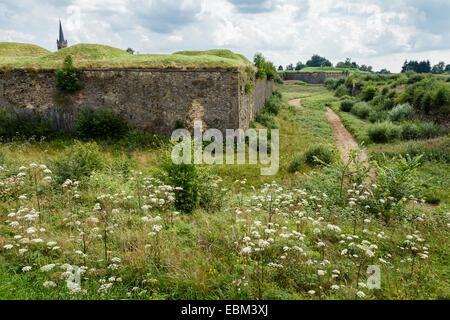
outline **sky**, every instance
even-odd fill
[[[314,54],[320,54],[334,63],[350,58],[360,64],[372,65],[375,71],[386,68],[392,72],[399,72],[405,59],[421,60],[429,59],[432,65],[441,61],[450,62],[450,0],[248,0],[38,0],[1,0],[0,5],[0,41],[23,42],[38,45],[55,52],[58,33],[58,18],[62,21],[65,36],[70,45],[81,43],[98,43],[125,49],[129,47],[141,53],[171,53],[182,50],[201,50],[224,48],[243,54],[251,60],[257,51],[278,66],[300,61],[304,63]]]

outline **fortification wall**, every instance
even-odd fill
[[[289,80],[302,81],[311,84],[324,84],[326,80],[331,79],[338,79],[347,77],[349,76],[341,73],[325,72],[285,72],[283,75],[283,79],[289,81]]]
[[[247,128],[256,111],[262,109],[265,99],[273,89],[272,85],[266,81],[256,81],[252,94],[245,94],[239,72],[223,70],[87,70],[79,71],[78,76],[82,84],[82,89],[72,94],[60,93],[55,87],[55,78],[54,71],[28,71],[22,70],[0,71],[0,108],[5,108],[20,113],[34,113],[50,119],[54,128],[71,130],[78,114],[84,107],[96,110],[107,108],[124,118],[130,125],[140,128],[148,132],[163,135],[171,135],[177,121],[181,121],[188,127],[192,125],[194,120],[201,120],[207,128],[216,128],[224,132],[228,129]]]

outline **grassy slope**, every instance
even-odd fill
[[[73,58],[75,67],[80,68],[164,68],[183,69],[205,68],[237,69],[242,70],[253,65],[245,57],[233,53],[227,50],[211,50],[207,52],[183,53],[179,53],[170,55],[156,54],[146,54],[132,55],[122,50],[108,46],[93,44],[78,44],[61,50],[36,57],[17,55],[13,56],[0,54],[0,68],[7,69],[19,68],[20,69],[56,69],[61,65],[65,57],[70,54]],[[16,44],[9,44],[5,47],[14,47]],[[15,52],[11,48],[4,51]]]
[[[255,282],[247,272],[244,259],[239,258],[234,242],[247,234],[235,220],[240,217],[263,221],[267,218],[251,210],[239,216],[233,213],[238,208],[245,212],[245,206],[239,205],[235,198],[231,198],[223,210],[211,213],[199,211],[190,216],[180,216],[172,228],[164,229],[160,239],[166,266],[158,270],[152,269],[151,258],[136,251],[123,252],[122,244],[128,243],[141,247],[148,239],[148,231],[128,212],[120,216],[120,223],[129,226],[115,231],[115,235],[120,240],[116,247],[109,248],[122,257],[123,269],[108,274],[123,277],[123,282],[114,284],[113,289],[104,296],[99,295],[94,281],[87,281],[82,285],[89,290],[87,295],[68,295],[67,291],[42,288],[43,281],[54,280],[64,289],[64,282],[42,272],[34,271],[25,274],[20,271],[23,261],[15,262],[11,255],[2,249],[4,244],[11,242],[6,226],[6,208],[14,203],[0,203],[0,299],[106,299],[131,298],[125,295],[134,285],[149,291],[141,295],[133,294],[132,299],[254,299],[257,291]],[[440,212],[445,213],[446,208],[429,208],[434,212],[426,216],[425,223],[395,221],[388,227],[374,217],[369,225],[358,222],[358,235],[378,244],[380,255],[393,254],[393,266],[382,266],[382,290],[365,291],[369,298],[387,299],[448,298],[448,285],[445,274],[448,263],[448,233],[435,216]],[[286,85],[278,88],[284,92],[283,102],[296,98],[302,98],[303,110],[284,108],[276,119],[282,128],[281,153],[283,165],[291,155],[317,141],[332,142],[331,130],[324,114],[324,104],[335,100],[331,93],[320,87]],[[306,268],[305,260],[296,270],[267,272],[263,296],[267,299],[315,299],[306,292],[311,289],[317,290],[318,277],[315,265]],[[82,204],[91,208],[100,194],[124,191],[133,195],[133,182],[129,179],[122,179],[115,170],[117,163],[128,158],[116,145],[102,144],[102,154],[107,164],[106,169],[95,174],[88,185],[80,190]],[[66,239],[69,229],[62,227],[60,214],[72,210],[67,203],[68,194],[49,191],[41,199],[46,212],[44,241],[57,240],[72,260],[61,260],[58,256],[42,255],[33,268],[57,261],[79,263],[79,258],[69,254],[80,246]],[[59,158],[63,147],[71,142],[65,141],[35,143],[12,142],[0,144],[0,153],[5,154],[3,166],[14,168],[34,162],[47,163],[49,158]],[[354,284],[357,268],[349,259],[345,260],[334,236],[328,234],[320,238],[327,243],[326,258],[331,261],[327,278],[334,267],[352,275],[339,282],[344,287],[337,291],[327,290],[320,299],[356,299],[355,291],[350,289]],[[404,254],[399,248],[407,236],[417,229],[429,247],[431,261],[417,261],[413,273],[410,263],[400,262]],[[232,180],[237,177],[244,178],[250,177],[247,187],[261,183],[258,167],[253,168],[230,166],[221,172],[227,187],[239,192]],[[158,159],[159,150],[141,150],[130,155],[132,168],[150,175]],[[333,207],[325,205],[321,211],[321,217],[342,228],[344,233],[353,234],[353,220],[345,218],[345,212],[333,211]],[[320,257],[320,252],[314,245],[318,238],[312,230],[317,227],[306,222],[301,228],[306,238],[302,245],[313,259]],[[278,176],[272,177],[287,188],[292,184],[302,186],[308,177],[297,178],[281,170]],[[243,272],[250,280],[249,287],[243,287],[240,293],[233,289],[232,281],[242,277]],[[89,255],[93,261],[101,256],[102,248],[96,248],[95,243],[90,247]],[[288,230],[296,230],[295,219],[274,217],[276,222],[289,221]],[[21,203],[25,206],[33,206],[34,202],[31,191],[29,199]],[[146,286],[138,281],[145,278],[157,280]],[[377,239],[376,235],[381,229],[387,234],[383,240]],[[429,164],[425,169],[431,172],[439,166]],[[329,286],[328,280],[321,280],[321,285]],[[314,211],[311,216],[316,219],[318,214]],[[368,233],[361,232],[362,228],[368,229]],[[133,228],[135,222],[141,227]]]
[[[42,56],[46,55],[50,53],[49,51],[36,45],[19,43],[4,42],[0,42],[0,57],[35,57]]]

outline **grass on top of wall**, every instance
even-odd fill
[[[181,52],[173,54],[144,54],[132,55],[123,50],[109,46],[94,44],[77,44],[53,53],[46,52],[47,54],[41,50],[37,50],[39,47],[31,45],[22,45],[14,43],[0,43],[0,69],[55,69],[59,67],[67,55],[71,55],[73,59],[75,67],[79,69],[96,68],[144,68],[167,69],[225,69],[238,70],[243,71],[253,64],[243,56],[236,54],[228,50],[212,50],[204,52]],[[34,52],[40,53],[38,54],[31,54]]]

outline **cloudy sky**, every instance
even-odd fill
[[[56,39],[58,32],[58,18],[62,20],[65,35],[71,45],[78,43],[101,43],[125,49],[130,46],[141,53],[170,53],[181,50],[199,50],[217,48],[227,48],[252,58],[255,52],[261,52],[277,65],[285,65],[299,61],[305,62],[313,53],[324,55],[334,63],[349,57],[361,64],[371,64],[375,70],[386,68],[397,73],[405,59],[429,59],[433,65],[442,60],[450,62],[450,0],[231,0],[31,0],[1,0],[0,5],[0,41],[8,41],[34,43],[52,51],[56,50]]]

